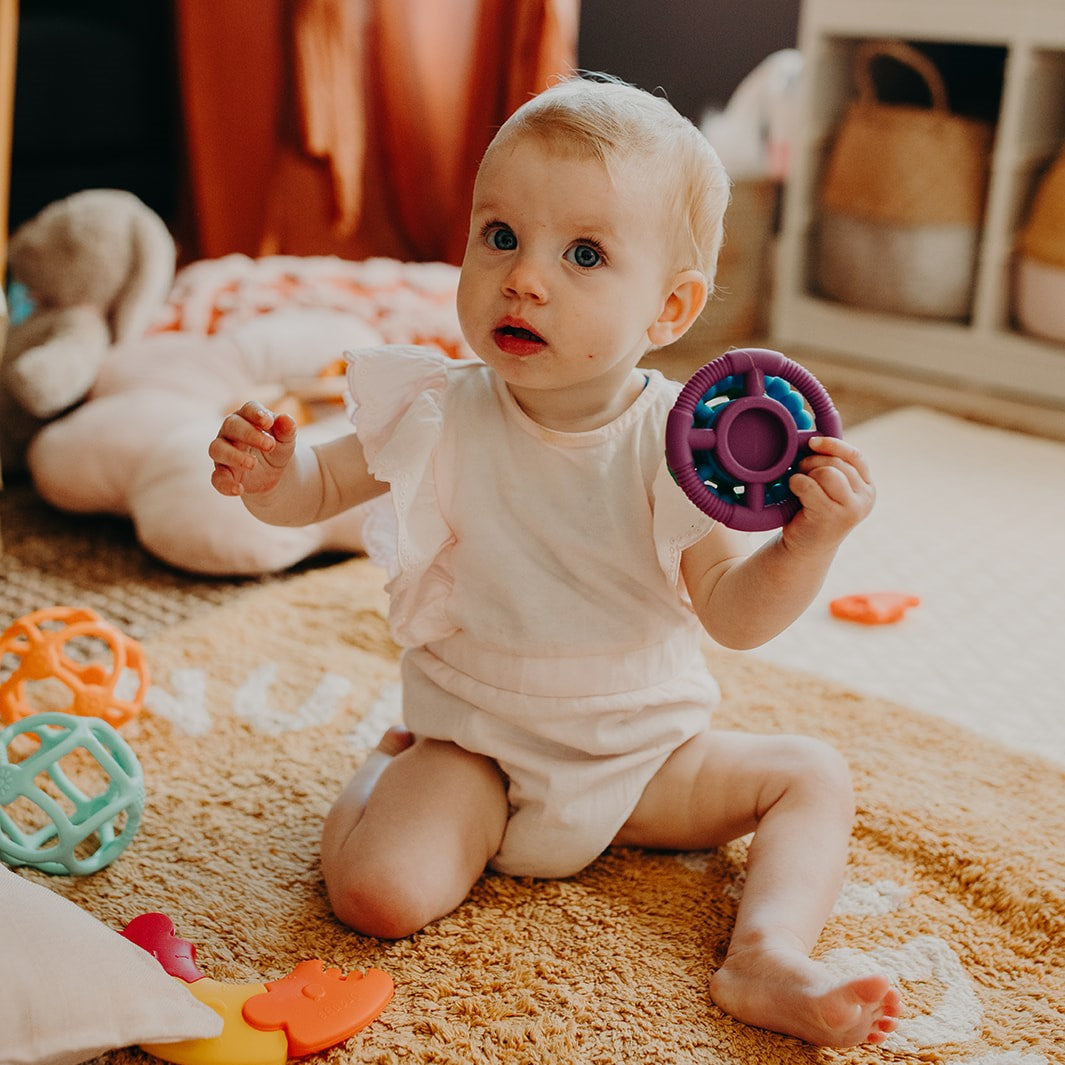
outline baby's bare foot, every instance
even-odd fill
[[[754,948],[730,954],[711,980],[711,996],[718,1006],[742,1022],[796,1037],[817,1046],[845,1047],[866,1043],[881,1044],[897,1026],[900,997],[883,974],[841,980],[826,967],[799,952],[785,949],[763,950]]]
[[[391,727],[383,734],[376,747],[369,752],[348,783],[341,797],[349,809],[357,810],[360,817],[381,775],[395,757],[411,746],[415,740],[412,733],[400,724]]]
[[[394,725],[385,732],[375,749],[391,757],[397,755],[411,746],[415,740],[412,733],[402,725]]]

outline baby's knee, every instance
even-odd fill
[[[349,870],[339,875],[326,876],[326,886],[334,915],[343,923],[361,934],[386,939],[399,939],[416,933],[441,914],[434,912],[418,882],[399,869],[380,867],[373,869]]]
[[[834,801],[842,813],[851,818],[854,813],[854,792],[850,766],[842,754],[831,744],[812,737],[794,736],[787,739],[788,750],[786,758],[791,776],[796,785],[814,792],[823,800]]]

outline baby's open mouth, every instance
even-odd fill
[[[532,342],[543,343],[543,338],[531,330],[521,327],[510,325],[502,325],[496,331],[498,335],[513,337],[518,339]]]
[[[547,348],[547,341],[519,319],[511,318],[504,318],[493,331],[493,336],[496,347],[502,352],[514,357],[523,358],[538,354]]]

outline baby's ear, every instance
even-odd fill
[[[672,288],[665,300],[659,316],[647,331],[648,338],[653,346],[662,347],[674,342],[684,335],[701,313],[708,297],[708,283],[701,271],[690,269],[677,274],[673,281]]]

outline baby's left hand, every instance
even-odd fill
[[[788,485],[803,506],[784,528],[782,534],[787,547],[803,550],[834,550],[857,525],[871,512],[875,499],[875,491],[867,464],[859,449],[841,439],[826,436],[811,438],[809,445],[813,453],[801,461],[798,472],[792,475]]]

